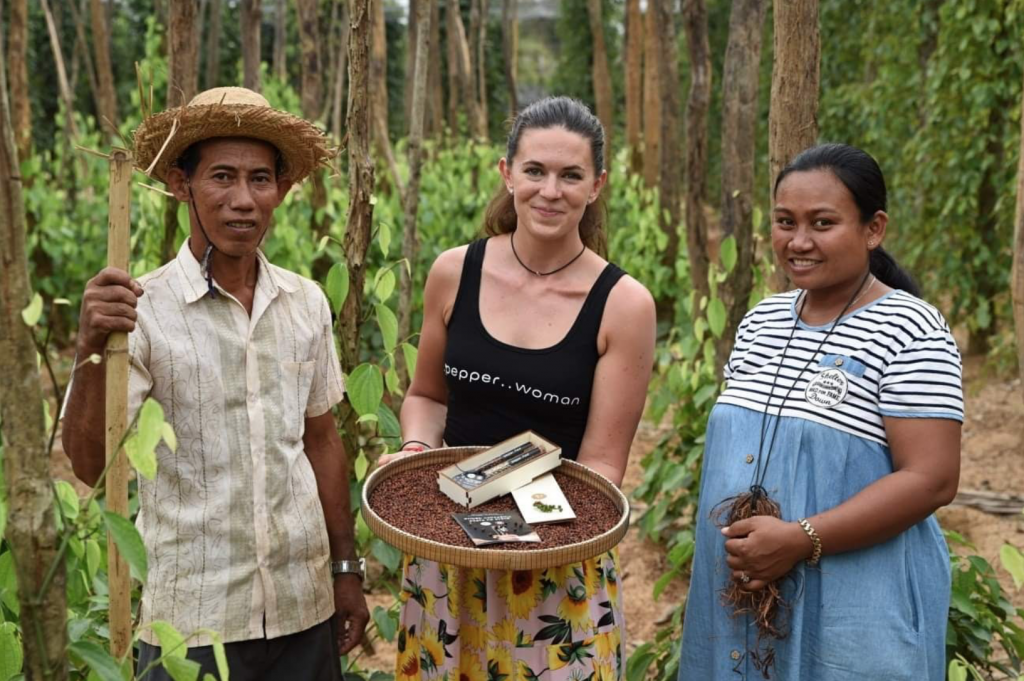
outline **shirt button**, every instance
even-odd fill
[[[835,365],[838,366],[842,366],[844,362],[843,358],[837,358],[835,361]]]
[[[730,653],[730,657],[734,660],[739,660],[741,656],[740,652],[738,650],[734,650]]]
[[[754,461],[754,457],[752,454],[748,454],[745,458],[746,463],[751,465]]]

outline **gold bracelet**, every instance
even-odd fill
[[[815,566],[819,563],[822,553],[822,546],[820,538],[815,530],[808,520],[804,519],[800,519],[799,524],[812,542],[812,554],[807,560],[808,565]]]

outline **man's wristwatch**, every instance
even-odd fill
[[[348,560],[330,561],[330,567],[332,576],[344,574],[354,574],[358,576],[361,581],[365,579],[365,558],[360,558],[357,560]]]

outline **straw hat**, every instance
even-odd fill
[[[166,174],[183,152],[196,142],[217,137],[243,137],[259,139],[274,145],[283,156],[286,177],[297,184],[321,165],[326,165],[336,152],[328,146],[329,140],[318,127],[297,116],[272,108],[262,95],[242,87],[218,87],[199,93],[186,106],[174,108],[146,118],[134,133],[135,161],[139,169],[151,176],[166,182]]]

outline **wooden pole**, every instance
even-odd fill
[[[128,465],[123,450],[118,448],[128,427],[128,337],[123,331],[109,334],[106,346],[106,460],[116,459],[107,472],[106,483],[107,510],[128,517]],[[108,258],[108,266],[127,271],[129,266],[130,183],[132,172],[132,161],[128,151],[115,148],[110,156]],[[108,567],[110,610],[110,638],[112,655],[119,659],[131,650],[132,632],[129,567],[119,553],[113,538],[108,535]]]
[[[1021,393],[1024,398],[1024,116],[1022,116],[1021,125],[1021,135],[1018,166],[1016,208],[1014,226],[1013,264],[1011,276],[1012,282],[1012,304],[1017,343],[1019,370],[1022,380]],[[1021,110],[1024,115],[1024,88],[1022,88]]]

